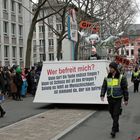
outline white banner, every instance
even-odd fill
[[[34,102],[45,103],[77,103],[98,104],[108,104],[106,98],[104,102],[103,103],[100,99],[100,93],[102,84],[105,76],[107,76],[107,68],[109,64],[109,62],[105,60],[89,60],[87,61],[72,61],[44,62],[38,86],[34,100]]]

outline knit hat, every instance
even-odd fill
[[[18,66],[16,69],[16,73],[20,74],[22,71],[20,67]]]
[[[115,69],[117,72],[118,70],[118,64],[115,62],[111,62],[109,65],[109,67],[111,67]]]

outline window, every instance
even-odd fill
[[[50,62],[52,60],[54,60],[54,53],[49,53],[49,58]]]
[[[56,27],[57,31],[61,31],[62,29],[62,25],[61,24],[57,24]]]
[[[125,49],[121,48],[121,55],[124,55],[124,50]],[[127,53],[127,52],[126,51],[126,53]]]
[[[40,39],[39,42],[40,47],[44,46],[44,40],[42,39]]]
[[[49,47],[48,47],[50,51],[53,49],[54,49],[54,40],[52,39],[48,39]]]
[[[4,20],[3,25],[3,31],[6,35],[8,32],[8,22],[5,22]]]
[[[6,11],[8,9],[7,4],[8,6],[7,1],[8,0],[3,0],[3,7]]]
[[[11,11],[15,12],[15,4],[14,0],[11,0]]]
[[[23,47],[20,47],[19,50],[19,54],[21,59],[23,56]]]
[[[4,48],[4,57],[8,57],[9,55],[9,46],[5,45]]]
[[[129,56],[129,50],[126,50],[126,55]]]
[[[23,34],[23,29],[22,25],[19,25],[19,35],[22,36]]]
[[[12,46],[12,57],[15,58],[16,56],[16,46]]]
[[[16,28],[16,26],[13,22],[11,25],[11,32],[14,36],[16,32],[16,30],[15,32]]]
[[[21,15],[22,11],[22,6],[19,2],[18,4],[18,11]]]
[[[53,46],[54,44],[54,43],[53,39],[48,39],[49,43],[49,46]]]
[[[39,32],[42,33],[44,28],[42,27],[44,26],[39,26]]]
[[[134,55],[134,51],[135,50],[131,49],[131,55]]]

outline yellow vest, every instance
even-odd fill
[[[108,96],[112,96],[114,98],[119,98],[123,96],[121,92],[121,89],[120,84],[123,74],[122,76],[121,74],[119,79],[115,78],[107,78],[107,83],[108,93],[107,91]]]

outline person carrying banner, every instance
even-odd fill
[[[107,76],[108,77],[105,77],[102,85],[100,97],[101,97],[101,101],[104,101],[105,94],[107,91],[107,98],[109,106],[109,111],[111,115],[113,122],[112,130],[110,134],[111,134],[112,137],[115,137],[117,132],[119,132],[119,119],[120,111],[122,100],[123,97],[124,103],[126,106],[128,103],[129,95],[128,91],[128,87],[127,80],[125,76],[121,74],[120,73],[118,70],[118,64],[114,62],[111,62],[109,65],[109,72]]]

